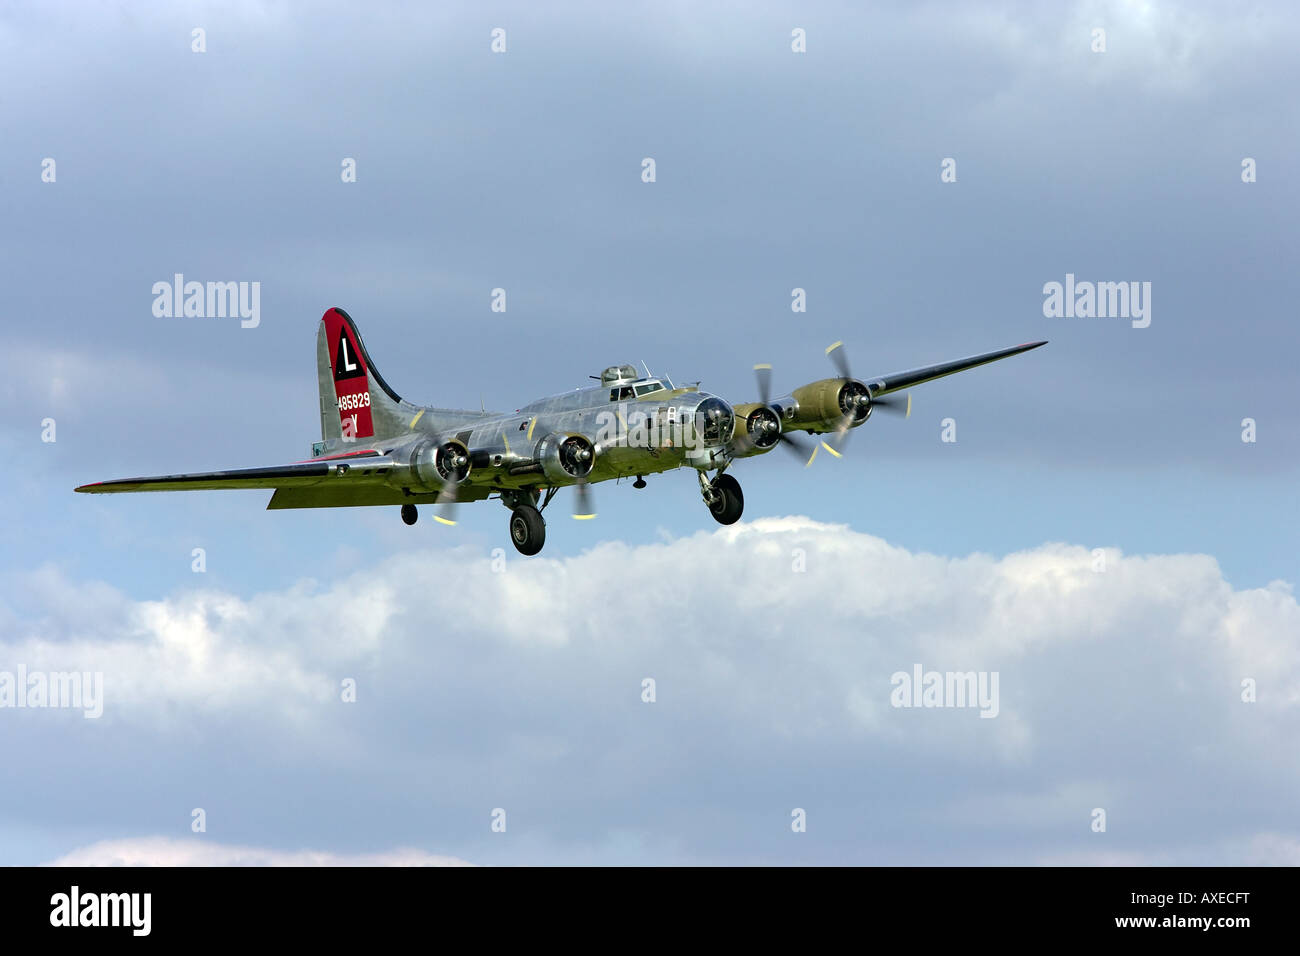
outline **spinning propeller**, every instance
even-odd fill
[[[452,526],[456,525],[455,514],[459,484],[468,476],[470,460],[462,446],[452,442],[447,442],[438,448],[434,456],[435,468],[443,479],[443,483],[436,500],[434,519],[442,524]]]
[[[561,467],[575,479],[572,517],[576,520],[593,520],[597,515],[594,503],[594,497],[588,481],[588,476],[592,470],[595,460],[595,450],[588,440],[577,436],[571,436],[559,445],[559,455]]]
[[[841,457],[846,446],[849,434],[854,425],[864,420],[877,409],[910,418],[911,406],[910,391],[903,399],[885,396],[873,397],[868,386],[863,385],[854,379],[842,341],[837,341],[826,349],[826,355],[833,364],[843,383],[840,403],[844,413],[834,430],[831,442],[821,440],[806,464],[811,465],[819,449],[823,448],[834,457]]]
[[[768,363],[753,366],[758,386],[760,406],[752,411],[746,418],[747,433],[736,442],[736,449],[741,455],[753,448],[767,448],[779,443],[801,459],[807,452],[809,446],[805,441],[783,431],[777,411],[772,407],[770,399],[772,367]]]
[[[754,365],[761,405],[747,417],[747,434],[736,443],[737,450],[742,454],[755,447],[768,447],[776,443],[782,444],[805,461],[805,467],[810,466],[822,448],[838,459],[842,455],[851,428],[865,420],[877,408],[889,413],[910,417],[911,407],[910,393],[901,398],[884,396],[873,397],[869,387],[854,379],[842,342],[837,342],[826,348],[826,354],[842,381],[839,402],[843,414],[833,430],[829,441],[823,439],[812,445],[782,430],[779,415],[770,400],[772,367],[767,364]]]
[[[584,477],[579,479],[574,486],[573,512],[572,517],[576,520],[589,520],[597,517],[593,497],[588,480]]]

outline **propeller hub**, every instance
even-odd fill
[[[594,455],[591,445],[585,437],[578,435],[567,437],[560,445],[559,450],[560,462],[565,471],[574,477],[579,478],[585,477],[592,469]]]
[[[458,483],[468,478],[470,460],[462,445],[454,442],[447,442],[440,446],[434,456],[434,464],[440,478],[445,482]]]
[[[838,400],[841,412],[855,425],[864,421],[870,416],[872,409],[872,400],[868,387],[855,380],[849,380],[840,389]]]
[[[769,448],[779,441],[781,428],[778,416],[772,408],[764,405],[757,408],[750,412],[745,421],[747,431],[754,446],[761,448]]]
[[[593,469],[597,454],[595,446],[586,436],[579,434],[550,433],[539,442],[534,455],[541,464],[546,477],[553,485],[566,485],[577,479],[585,479]]]

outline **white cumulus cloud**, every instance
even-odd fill
[[[310,850],[288,851],[213,843],[198,839],[148,837],[144,838],[101,841],[72,851],[46,864],[52,866],[275,866],[302,867],[357,866],[402,866],[419,867],[470,866],[467,862],[451,857],[433,855],[419,850],[404,848],[374,853],[345,854]]]
[[[206,589],[142,602],[41,569],[29,575],[46,613],[7,614],[1,658],[48,670],[104,670],[104,717],[0,710],[0,721],[22,721],[15,758],[36,761],[57,746],[63,769],[19,778],[2,799],[20,817],[86,773],[108,775],[113,792],[85,812],[116,832],[188,827],[190,808],[202,806],[228,843],[329,845],[341,826],[372,845],[427,845],[480,862],[657,859],[694,860],[1016,861],[1157,856],[1211,862],[1239,845],[1294,847],[1300,779],[1289,742],[1300,736],[1300,612],[1289,584],[1234,590],[1209,555],[1126,555],[1055,543],[1000,557],[918,554],[844,527],[795,517],[762,520],[646,546],[605,543],[575,558],[510,559],[499,573],[488,554],[465,550],[405,552],[349,577],[245,597]],[[996,716],[986,720],[975,707],[899,708],[891,698],[893,674],[923,672],[998,674]],[[157,777],[121,778],[121,753],[145,754]],[[792,807],[808,810],[808,834],[785,841]],[[508,835],[490,833],[489,813],[500,806],[509,813]],[[94,595],[94,614],[66,608],[76,590]],[[1090,830],[1093,809],[1107,810],[1106,833]],[[356,703],[342,701],[342,681],[355,681]]]

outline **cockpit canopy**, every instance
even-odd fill
[[[601,377],[601,386],[608,386],[634,382],[640,376],[634,365],[610,366],[603,371]]]
[[[605,369],[600,378],[601,386],[610,388],[610,401],[615,402],[633,399],[652,393],[674,388],[670,380],[666,379],[661,380],[650,377],[641,377],[635,366],[630,365],[611,366]]]

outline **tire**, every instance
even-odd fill
[[[740,485],[732,476],[724,474],[718,477],[711,485],[717,496],[715,502],[709,505],[709,509],[716,521],[724,525],[730,525],[739,520],[743,512],[744,499]]]
[[[414,525],[418,519],[418,511],[415,505],[409,503],[401,505],[401,516],[404,523],[408,525]]]
[[[509,524],[510,536],[513,544],[520,553],[527,556],[535,555],[541,550],[545,542],[545,523],[539,511],[530,505],[521,505],[512,511]]]

